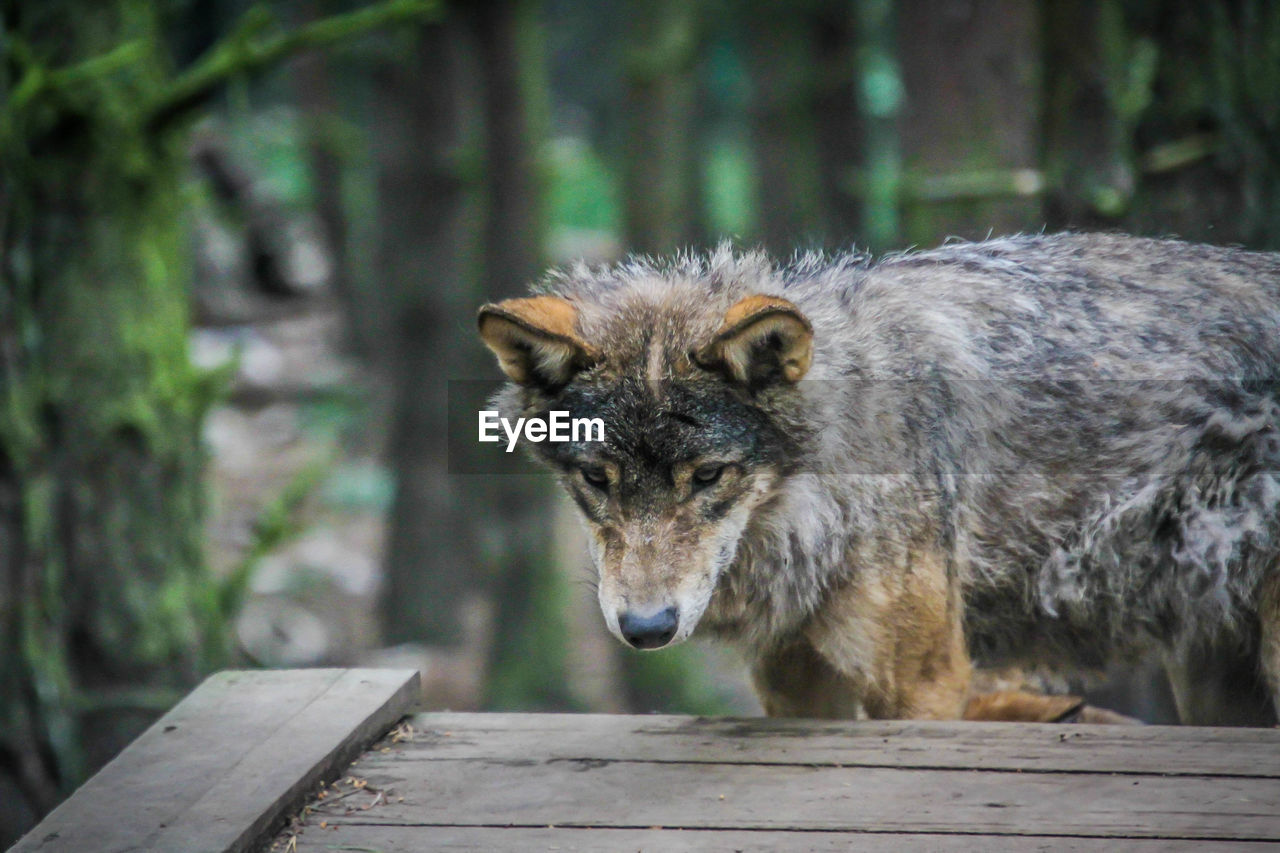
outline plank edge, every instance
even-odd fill
[[[255,818],[227,849],[227,853],[246,853],[262,848],[287,819],[306,804],[309,792],[320,784],[338,777],[370,746],[389,731],[395,722],[404,717],[420,696],[420,673],[416,670],[389,670],[380,670],[390,678],[399,673],[404,679],[396,690],[347,734]],[[354,676],[362,671],[350,668],[345,675]]]

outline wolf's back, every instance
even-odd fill
[[[1143,635],[1170,643],[1242,628],[1263,576],[1280,562],[1280,422],[1276,393],[1280,369],[1280,259],[1275,255],[1109,235],[1058,235],[962,244],[886,259],[843,291],[805,292],[800,301],[824,304],[816,315],[836,321],[816,360],[834,375],[901,383],[900,404],[912,426],[901,431],[899,455],[933,467],[914,470],[916,480],[936,486],[968,585],[971,640],[980,655],[1054,657],[1096,667]],[[858,459],[874,436],[858,429],[845,436],[844,455]],[[865,383],[853,382],[839,396],[850,413],[865,399]]]
[[[1280,255],[1100,233],[1045,236],[1021,236],[976,243],[956,243],[930,251],[892,256],[834,282],[817,268],[798,266],[787,286],[801,304],[836,325],[832,341],[840,350],[863,349],[850,364],[883,364],[893,374],[938,370],[955,379],[1011,376],[1126,379],[1275,376],[1280,359]]]

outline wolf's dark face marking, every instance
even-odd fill
[[[596,384],[584,376],[547,401],[547,407],[569,410],[579,417],[601,418],[605,425],[605,441],[538,445],[537,452],[556,472],[591,528],[594,555],[600,574],[600,602],[610,629],[631,643],[646,648],[642,635],[626,630],[627,615],[644,620],[674,607],[676,615],[675,633],[659,646],[685,639],[696,626],[724,570],[736,553],[738,538],[753,509],[767,500],[797,449],[743,393],[716,376],[706,375],[683,380],[652,382],[635,378]]]

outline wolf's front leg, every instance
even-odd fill
[[[930,552],[917,552],[904,562],[903,570],[863,572],[828,598],[802,635],[760,659],[751,670],[756,690],[768,715],[837,718],[915,719],[1053,722],[1134,722],[1127,718],[1087,706],[1078,697],[1046,695],[995,682],[987,673],[975,691],[975,677],[964,636],[960,590],[947,574],[943,558]]]
[[[816,655],[836,673],[868,715],[874,718],[1051,722],[1070,720],[1086,722],[1131,722],[1126,718],[1086,706],[1078,697],[1046,695],[1021,689],[997,689],[989,678],[980,680],[988,693],[975,690],[975,676],[964,637],[961,596],[958,586],[947,574],[944,560],[932,551],[913,552],[900,570],[867,570],[831,596],[810,625],[806,633]]]
[[[817,653],[849,682],[868,716],[882,719],[962,719],[970,694],[971,666],[962,626],[960,588],[948,577],[943,557],[932,551],[913,551],[899,568],[865,568],[843,587],[833,592],[805,632]]]
[[[753,687],[768,716],[837,719],[850,719],[864,716],[856,684],[821,657],[806,639],[798,637],[790,642],[777,647],[754,662],[751,671]]]

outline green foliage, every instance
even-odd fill
[[[303,530],[300,517],[305,502],[316,493],[334,469],[333,459],[329,458],[315,459],[296,473],[290,481],[259,513],[252,526],[253,538],[242,559],[218,586],[220,611],[226,614],[236,613],[243,603],[255,570],[266,556],[295,538]]]
[[[712,234],[742,236],[752,233],[756,227],[751,153],[744,139],[721,139],[710,147],[704,167],[704,182],[706,190],[706,217]]]
[[[548,200],[549,215],[552,228],[570,228],[599,230],[617,233],[620,226],[621,210],[618,195],[618,179],[584,139],[566,137],[553,141],[550,146]]]
[[[893,0],[861,0],[856,6],[862,36],[858,52],[859,100],[866,124],[865,190],[863,212],[863,239],[872,249],[883,250],[897,246],[901,236],[900,207],[903,178],[902,152],[896,121],[904,99],[904,88],[896,57]]]
[[[550,219],[553,229],[588,229],[617,234],[620,228],[621,208],[618,196],[620,179],[583,139],[563,138],[551,143],[551,172],[548,190]],[[703,178],[706,195],[705,204],[708,227],[713,234],[740,237],[751,234],[755,228],[754,192],[751,153],[745,139],[726,136],[710,145],[703,163]]]
[[[313,202],[312,179],[303,129],[296,114],[283,108],[263,112],[249,113],[235,120],[226,133],[235,161],[253,164],[255,179],[260,181],[263,194],[291,209],[307,209]]]
[[[1099,6],[1099,39],[1108,99],[1115,114],[1131,132],[1144,113],[1152,104],[1160,51],[1155,41],[1132,31],[1126,24],[1123,3],[1118,0],[1109,0]]]
[[[386,468],[370,463],[357,466],[349,465],[336,468],[323,487],[320,495],[327,505],[342,510],[360,512],[387,512],[394,498],[394,479]]]

